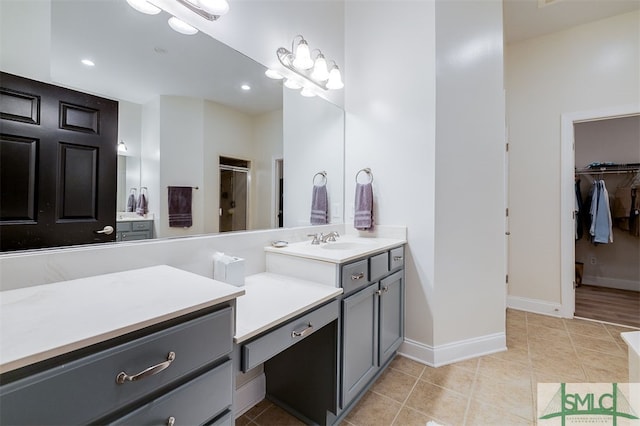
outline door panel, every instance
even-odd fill
[[[0,173],[2,192],[0,203],[0,251],[5,251],[115,241],[115,232],[109,235],[95,233],[108,225],[115,228],[117,162],[118,102],[5,73],[0,73]]]
[[[343,346],[342,373],[342,408],[346,407],[352,399],[356,397],[378,370],[378,297],[376,293],[378,289],[378,284],[374,283],[343,300],[343,332],[342,336]]]
[[[380,287],[381,293],[380,302],[380,365],[383,365],[395,352],[399,347],[403,340],[404,336],[404,322],[403,311],[404,303],[403,272],[398,272],[380,281]]]

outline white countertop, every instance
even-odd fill
[[[631,331],[629,332],[624,332],[620,334],[622,338],[627,344],[630,350],[631,350],[640,357],[640,331]]]
[[[154,213],[148,213],[144,215],[139,215],[134,212],[117,212],[116,217],[116,222],[133,221],[154,221]]]
[[[164,265],[0,292],[0,373],[12,370],[138,330],[151,325],[227,301],[243,295],[244,289]]]
[[[407,240],[395,238],[367,237],[360,237],[348,235],[339,237],[333,242],[322,243],[318,245],[312,245],[311,240],[289,244],[287,247],[278,248],[269,246],[265,247],[265,251],[272,253],[293,256],[339,264],[347,262],[351,260],[405,244]]]
[[[245,295],[238,298],[236,304],[237,309],[236,318],[236,334],[234,339],[235,343],[241,343],[259,334],[342,294],[343,289],[272,273],[262,273],[245,277]]]

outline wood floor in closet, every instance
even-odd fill
[[[597,320],[640,328],[640,292],[607,288],[582,284],[575,289],[575,316],[578,317]]]

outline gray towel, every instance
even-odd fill
[[[359,230],[372,230],[374,225],[373,218],[373,200],[372,183],[367,183],[363,184],[357,183],[355,193],[355,203],[354,208],[355,212],[354,217],[354,227]]]
[[[128,197],[127,202],[126,212],[135,212],[136,210],[136,201],[135,194],[132,192],[131,192]]]
[[[310,221],[312,225],[321,224],[328,224],[328,197],[327,192],[326,185],[314,185],[313,188],[312,198],[311,213]]]
[[[192,186],[185,187],[169,186],[168,191],[168,200],[169,222],[170,227],[192,227]]]
[[[148,201],[145,194],[141,192],[138,198],[136,211],[137,215],[144,216],[147,212],[148,214]]]

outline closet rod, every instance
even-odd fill
[[[621,168],[619,169],[598,169],[576,170],[575,173],[577,175],[588,175],[609,174],[617,174],[636,173],[640,173],[640,168]]]

